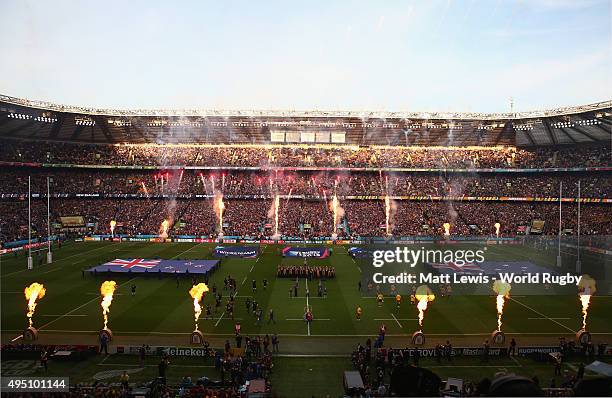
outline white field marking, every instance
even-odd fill
[[[24,335],[18,335],[18,336],[12,339],[11,342],[14,342],[24,337],[22,336]]]
[[[406,321],[416,321],[419,319],[417,318],[396,318],[394,315],[393,318],[376,318],[373,320],[380,321],[389,321],[393,320]]]
[[[80,256],[84,255],[84,254],[88,253],[104,248],[109,248],[107,247],[109,246],[105,245],[100,247],[83,252],[79,253],[63,258],[56,260],[50,265],[52,265],[56,263],[73,257]],[[26,271],[28,271],[28,269],[25,269],[17,271],[4,275],[2,275],[3,278]]]
[[[392,314],[391,315],[400,328],[404,328],[403,327],[399,321],[395,316],[396,315]]]
[[[293,299],[297,298],[298,299],[309,298],[306,296],[294,296],[290,297]],[[327,299],[327,297],[321,297],[315,296],[317,297],[310,297],[310,299]]]
[[[101,294],[97,292],[88,292],[85,294],[90,295],[101,296]],[[122,296],[125,294],[121,293],[114,293],[113,296]]]
[[[65,317],[86,317],[89,315],[83,314],[73,314],[69,315],[63,315]],[[62,315],[57,315],[45,314],[41,314],[41,316],[52,317],[61,317]]]
[[[8,252],[6,253],[0,254],[0,258],[8,257],[12,255],[13,257],[15,252]],[[67,242],[62,244],[63,247],[70,246],[71,246],[78,242],[71,241],[67,241]],[[44,246],[40,246],[40,248],[45,247],[44,251],[45,250],[47,250],[46,247],[47,247],[45,244]],[[23,251],[20,251],[20,254],[23,254]]]
[[[352,256],[351,259],[353,262],[357,267],[359,272],[362,273],[362,270],[360,266],[358,265],[357,264],[354,258]]]
[[[191,250],[195,247],[202,244],[196,244],[191,247],[183,252],[178,254],[177,255],[170,258],[170,259],[174,259],[179,256]],[[46,274],[57,270],[61,268],[55,268],[53,269],[43,273],[44,274]],[[113,252],[123,249],[122,248],[122,247],[119,247],[118,249],[110,251]],[[116,244],[119,245],[120,245],[120,243]],[[60,260],[57,261],[61,261],[61,258]],[[80,253],[83,254],[85,253]]]
[[[222,319],[225,313],[225,311],[223,311],[221,315],[217,321],[214,326],[217,327],[220,322]]]
[[[538,317],[529,317],[528,320],[549,320],[547,319],[554,320],[569,320],[574,318],[556,318]]]
[[[523,367],[523,365],[515,358],[514,357],[512,354],[510,357],[518,366]]]
[[[249,271],[250,274],[253,270],[254,266],[255,265],[251,266],[250,270]]]
[[[284,320],[291,321],[300,321],[304,322],[306,321],[302,318],[287,318]],[[315,318],[317,319],[313,319],[313,321],[331,321],[331,319],[327,318]]]
[[[113,331],[115,335],[175,335],[182,335],[184,336],[191,335],[191,333],[179,332],[156,332],[138,331],[134,332],[126,331]],[[46,329],[44,333],[50,333],[97,334],[100,330],[58,330]],[[314,334],[313,337],[338,337],[342,338],[349,337],[377,337],[377,335],[369,334],[356,334],[352,335],[342,334]],[[492,334],[490,333],[476,333],[454,334],[432,333],[427,333],[428,336],[445,336],[452,337],[475,336],[489,336]],[[551,335],[555,336],[559,336],[559,332],[545,332],[523,333],[504,333],[509,336],[547,336]],[[278,334],[278,336],[291,337],[306,337],[309,335],[303,334]],[[207,335],[218,336],[235,336],[235,333],[206,333]],[[591,335],[600,335],[611,336],[612,332],[590,332]],[[393,337],[406,337],[406,334],[390,334],[388,333],[384,336]],[[6,330],[5,333],[13,333],[22,332],[21,330]]]
[[[53,323],[62,318],[67,316],[80,309],[94,301],[98,299],[98,297],[94,297],[94,298],[88,301],[76,308],[60,316],[38,328],[38,330],[42,330],[45,327]],[[116,288],[118,288],[134,280],[136,278],[131,278],[131,279],[121,284]]]
[[[179,256],[183,254],[188,252],[197,246],[201,246],[203,244],[201,243],[196,243],[196,244],[192,246],[188,249],[170,258],[170,259],[174,259]]]
[[[221,320],[222,320],[225,313],[225,311],[223,311],[221,315],[217,321],[214,326],[217,327]],[[241,284],[241,288],[243,286],[247,279],[247,277],[245,276]],[[239,289],[237,289],[234,294],[234,298],[238,296],[237,295]],[[248,297],[250,296],[246,296],[244,297]]]
[[[539,315],[555,323],[572,332],[572,333],[576,333],[577,332],[573,330],[559,322],[545,315],[534,309],[519,301],[512,297],[510,297],[510,301],[511,300],[534,312]]]
[[[200,317],[199,320],[214,320],[214,318],[212,318]],[[244,320],[244,318],[235,318],[233,319],[234,321],[239,320]],[[223,319],[226,320],[233,320],[228,318],[229,319]]]
[[[62,269],[63,266],[57,266],[59,267],[54,267],[51,269],[47,271],[42,273],[42,275],[45,275],[49,273],[57,271]],[[115,252],[122,249],[121,246],[120,248],[113,250],[109,251],[109,253]],[[71,265],[75,265],[84,260],[82,260],[75,262],[71,263]]]
[[[98,365],[102,365],[110,356],[111,355],[107,354]]]

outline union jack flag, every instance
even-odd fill
[[[91,272],[134,273],[140,273],[151,272],[163,274],[189,273],[200,274],[205,274],[215,269],[219,260],[176,260],[172,259],[168,260],[159,259],[155,260],[138,258],[139,259],[117,259],[94,267],[88,270]]]
[[[483,271],[481,267],[477,265],[472,263],[468,264],[465,264],[461,266],[451,262],[447,263],[432,263],[431,266],[436,269],[446,269],[451,270],[455,272],[479,272]]]
[[[128,260],[120,259],[116,259],[112,261],[105,264],[106,265],[117,265],[122,267],[120,268],[125,268],[129,269],[134,267],[149,268],[154,268],[159,264],[161,260],[156,260],[134,259],[126,259]]]

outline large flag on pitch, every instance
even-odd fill
[[[184,273],[203,274],[213,270],[216,266],[219,260],[174,260],[131,258],[129,259],[116,259],[89,269],[88,271],[95,272],[128,273],[126,272],[139,273],[147,272],[158,273]]]
[[[452,262],[446,263],[430,263],[431,267],[437,270],[442,273],[463,273],[482,272],[483,270],[479,265],[472,263],[462,265],[458,265]]]

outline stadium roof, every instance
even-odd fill
[[[44,110],[92,115],[136,117],[140,116],[157,117],[254,117],[291,118],[303,117],[342,118],[411,119],[486,120],[507,120],[568,115],[590,111],[612,108],[612,100],[585,105],[533,111],[508,113],[449,112],[362,111],[340,110],[260,110],[184,109],[116,109],[85,107],[59,104],[49,102],[12,97],[0,94],[0,102]]]
[[[125,110],[92,108],[62,105],[41,101],[16,98],[0,94],[0,138],[36,139],[96,143],[216,143],[221,144],[244,143],[324,143],[368,145],[509,145],[526,146],[610,142],[612,125],[612,101],[539,111],[508,113],[405,112],[326,111],[223,110]]]

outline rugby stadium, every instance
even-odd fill
[[[314,397],[461,396],[610,396],[612,389],[612,100],[540,110],[499,112],[318,110],[230,109],[132,109],[75,105],[0,94],[0,314],[2,395],[17,397]]]

